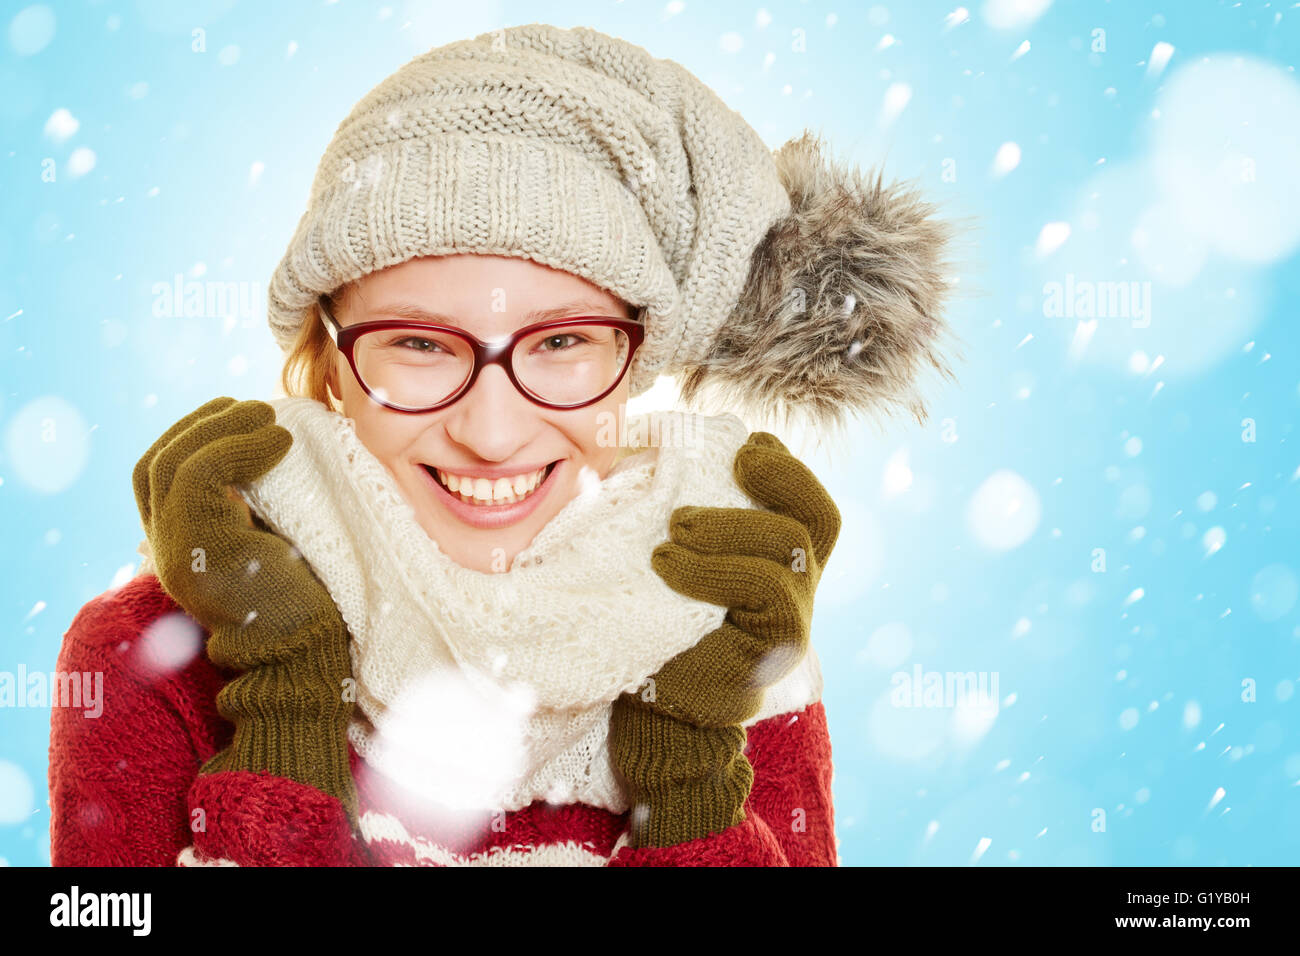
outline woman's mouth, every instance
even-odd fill
[[[422,463],[420,470],[444,507],[462,522],[480,528],[498,528],[516,523],[534,511],[556,483],[555,472],[564,464],[562,459],[535,471],[494,479],[465,476]]]
[[[557,462],[553,462],[544,468],[506,478],[491,479],[462,476],[426,465],[422,466],[438,480],[441,485],[453,494],[458,496],[461,502],[479,507],[488,507],[519,502],[529,498],[549,475]]]

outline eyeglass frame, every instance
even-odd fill
[[[318,311],[328,334],[336,347],[346,358],[355,379],[370,399],[387,408],[406,414],[424,414],[444,408],[457,401],[472,388],[483,368],[493,365],[501,366],[518,392],[534,404],[553,410],[571,410],[586,407],[603,399],[616,389],[628,372],[636,352],[645,339],[645,326],[639,321],[598,315],[561,318],[523,327],[498,343],[484,342],[463,329],[435,324],[393,320],[377,320],[344,327],[331,315],[322,296],[317,301]],[[420,409],[403,408],[376,395],[360,374],[354,356],[355,343],[364,333],[389,329],[411,329],[451,334],[467,342],[472,350],[473,362],[470,374],[458,389],[440,403]],[[516,376],[512,362],[514,347],[526,336],[547,328],[571,326],[577,324],[619,328],[629,336],[629,351],[622,369],[611,385],[594,398],[575,404],[561,405],[545,401],[525,388]]]

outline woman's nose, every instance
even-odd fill
[[[536,431],[534,422],[538,408],[516,389],[501,366],[490,366],[482,370],[471,389],[450,407],[444,421],[444,426],[451,439],[485,460],[503,461],[508,459],[529,440]]]

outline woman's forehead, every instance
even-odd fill
[[[515,257],[458,255],[414,259],[362,277],[345,290],[342,305],[349,311],[348,323],[381,319],[400,319],[461,327],[471,331],[482,327],[504,332],[527,325],[575,315],[628,316],[636,311],[616,295],[578,276]]]

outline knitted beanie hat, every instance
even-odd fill
[[[629,372],[631,395],[642,394],[660,374],[678,375],[687,402],[714,391],[729,411],[766,417],[805,413],[817,423],[838,424],[843,413],[907,407],[922,422],[927,414],[913,382],[925,363],[952,377],[938,347],[947,284],[942,256],[950,230],[913,191],[882,185],[823,158],[819,141],[807,133],[773,153],[743,119],[683,66],[596,30],[533,24],[501,29],[433,49],[413,59],[367,94],[339,126],[314,177],[308,207],[269,285],[269,323],[279,345],[288,352],[303,321],[313,320],[316,299],[362,276],[417,257],[464,253],[520,256],[582,277],[638,308],[647,334]]]

